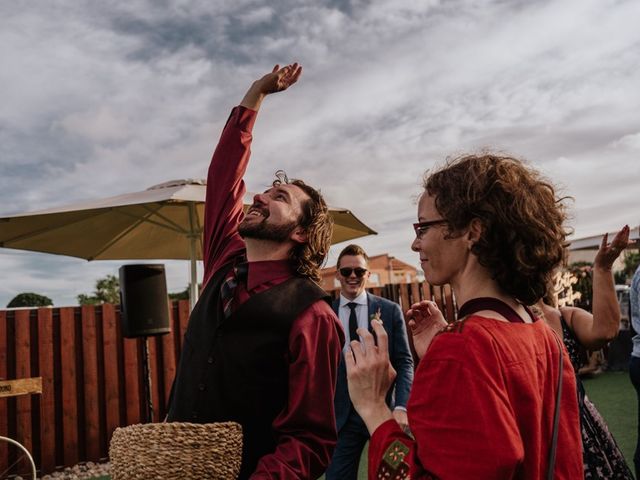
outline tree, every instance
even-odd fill
[[[181,300],[189,300],[190,296],[190,286],[191,284],[189,283],[185,290],[178,292],[169,293],[168,295],[170,300],[172,301]],[[201,288],[201,284],[198,285],[198,289],[200,292]]]
[[[108,303],[115,304],[120,303],[120,298],[119,281],[117,277],[113,275],[107,275],[107,276],[96,281],[95,289],[92,295],[81,294],[76,297],[80,305],[92,305]]]
[[[24,292],[17,295],[7,304],[7,308],[26,307],[35,307],[52,306],[53,304],[52,300],[48,297],[36,293],[30,292]]]
[[[169,298],[171,301],[182,300],[188,300],[189,298],[189,287],[188,287],[183,291],[170,293],[168,294]]]
[[[624,258],[624,271],[629,279],[634,276],[635,271],[640,264],[640,252],[626,251]]]

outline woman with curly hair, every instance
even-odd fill
[[[383,398],[395,373],[388,362],[385,331],[373,321],[377,344],[366,330],[358,331],[364,343],[351,342],[352,356],[346,356],[350,397],[372,436],[369,451],[369,478],[412,479],[577,479],[583,476],[575,374],[557,335],[526,308],[543,297],[554,269],[562,262],[566,244],[565,211],[551,184],[516,159],[494,155],[471,155],[449,162],[445,167],[425,177],[425,190],[420,199],[412,249],[419,253],[426,280],[433,285],[451,284],[460,307],[459,320],[447,326],[431,301],[414,304],[407,313],[419,361],[408,406],[409,423],[413,438],[396,426]]]

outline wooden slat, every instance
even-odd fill
[[[153,417],[151,421],[159,422],[159,406],[160,402],[159,387],[160,385],[157,364],[158,353],[157,342],[157,337],[152,336],[148,338],[149,356],[149,371],[151,379],[151,395],[153,410]]]
[[[103,329],[104,361],[105,383],[105,405],[107,437],[110,439],[113,432],[120,425],[119,384],[117,333],[115,309],[113,305],[105,304],[102,307]]]
[[[8,362],[7,353],[7,316],[5,311],[0,311],[0,379],[7,379],[7,366]],[[8,436],[8,398],[0,398],[0,436]],[[0,442],[0,466],[7,465],[9,461],[8,456],[8,445],[4,442]]]
[[[164,348],[163,337],[168,335],[165,335],[156,337],[156,351],[157,349],[156,361],[153,366],[153,367],[157,372],[158,385],[155,389],[158,393],[158,402],[154,406],[155,421],[162,421],[166,415],[166,406],[167,400],[165,383],[166,381],[164,373]]]
[[[179,315],[180,333],[180,346],[182,343],[188,324],[190,312],[189,307],[189,300],[180,300],[178,308]]]
[[[457,317],[457,313],[454,306],[453,297],[451,286],[448,284],[443,286],[443,292],[445,299],[447,311],[447,321],[451,322],[455,321]]]
[[[422,298],[425,300],[433,300],[432,289],[431,285],[425,281],[426,282],[423,282],[421,286],[423,294],[422,293]]]
[[[417,303],[421,301],[420,295],[420,291],[419,284],[418,284],[414,282],[414,283],[409,284],[410,288],[410,300],[411,304]],[[410,306],[406,309],[403,309],[406,311]]]
[[[31,368],[30,361],[31,355],[30,332],[30,310],[18,310],[16,313],[15,332],[16,358],[16,379],[25,379],[31,377]],[[17,416],[16,431],[16,440],[22,444],[27,450],[31,451],[33,447],[33,441],[31,411],[31,399],[29,395],[21,395],[16,398],[16,412]],[[19,471],[27,471],[29,465],[26,459],[17,467]]]
[[[86,460],[97,461],[101,458],[100,445],[99,397],[98,378],[97,337],[95,306],[83,306],[81,310],[82,316],[82,330],[84,385],[85,419],[84,423],[85,427],[85,434]]]
[[[435,301],[439,309],[443,314],[448,321],[446,308],[446,304],[444,298],[443,290],[441,286],[435,286],[433,289],[433,296],[432,300]]]
[[[55,455],[56,451],[55,438],[55,405],[53,328],[52,309],[38,309],[39,372],[42,378],[42,392],[40,400],[40,440],[41,470],[45,473],[52,472],[55,468]]]
[[[138,363],[137,339],[123,339],[124,370],[125,372],[124,379],[126,411],[126,418],[125,420],[127,425],[141,423],[140,400],[141,393],[139,386],[140,382],[139,375],[141,368]]]
[[[76,341],[74,309],[70,307],[60,308],[61,368],[62,400],[62,423],[64,443],[63,448],[63,456],[65,465],[73,465],[79,462],[78,435],[78,400],[76,368]]]
[[[165,404],[163,409],[163,413],[168,408],[168,404],[171,387],[176,374],[176,354],[174,346],[175,344],[175,329],[172,328],[171,333],[162,336],[163,367],[164,381],[164,387],[165,389],[164,394]],[[171,321],[171,325],[175,325],[175,322]],[[173,308],[169,311],[173,312]]]
[[[409,292],[409,288],[410,288],[409,284],[398,284],[399,294],[400,292],[399,299],[401,301],[397,302],[400,304],[402,310],[405,311],[410,307]]]
[[[27,378],[11,380],[4,380],[0,381],[0,397],[6,397],[26,395],[37,394],[42,394],[42,377],[33,377],[31,378]]]

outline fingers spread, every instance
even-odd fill
[[[344,356],[346,368],[347,372],[351,371],[355,366],[356,360],[355,362],[354,354],[352,348],[348,348],[344,355]]]
[[[355,340],[350,342],[350,351],[353,358],[356,364],[361,363],[364,359],[366,353],[364,347],[359,341]]]
[[[379,320],[373,320],[371,323],[373,329],[375,333],[377,338],[378,348],[379,352],[388,355],[388,337],[386,332],[381,321]],[[374,338],[371,338],[372,343]]]
[[[630,233],[628,225],[625,225],[616,235],[612,241],[611,245],[619,249],[623,249],[627,247],[629,242],[629,233]]]
[[[298,65],[292,76],[292,82],[290,83],[294,83],[298,80],[302,73],[302,67]]]
[[[373,337],[370,332],[366,329],[362,328],[358,328],[356,331],[362,340],[362,344],[361,348],[366,352],[372,351],[375,346],[375,341]],[[377,322],[374,320],[372,320],[372,325]]]

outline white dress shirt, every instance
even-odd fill
[[[356,303],[357,305],[355,309],[357,320],[358,328],[368,329],[369,324],[368,319],[368,304],[366,291],[361,292],[355,299],[351,300],[348,299],[341,294],[340,297],[340,301],[338,310],[339,314],[339,318],[342,324],[346,338],[344,351],[348,348],[351,340],[349,333],[349,319],[351,310],[347,303]],[[356,339],[361,341],[361,338]]]

